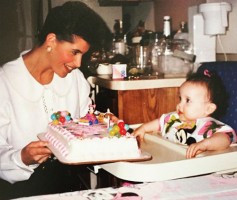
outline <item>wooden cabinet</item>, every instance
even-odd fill
[[[159,117],[162,113],[166,113],[175,110],[178,99],[178,88],[160,88],[158,89],[152,89],[134,90],[122,91],[118,91],[118,116],[122,119],[129,124],[135,124],[140,123],[147,122]]]
[[[134,124],[143,123],[157,118],[161,116],[161,114],[169,112],[174,111],[179,100],[178,89],[181,84],[185,79],[170,80],[168,78],[165,82],[164,80],[137,82],[121,82],[113,83],[116,81],[105,79],[96,79],[98,80],[93,82],[99,86],[99,91],[96,96],[95,102],[99,111],[106,112],[107,108],[117,116],[124,121],[129,124]]]

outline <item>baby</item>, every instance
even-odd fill
[[[180,101],[176,108],[176,112],[172,112],[167,114],[163,114],[160,118],[143,124],[134,131],[133,135],[137,136],[142,141],[144,137],[145,133],[154,132],[160,132],[164,138],[166,138],[174,142],[184,144],[189,146],[187,150],[186,157],[191,158],[207,150],[222,150],[228,148],[230,144],[236,142],[236,135],[234,130],[229,126],[215,119],[224,114],[227,107],[227,94],[219,76],[206,70],[205,69],[204,74],[198,73],[191,74],[181,86],[179,92]]]

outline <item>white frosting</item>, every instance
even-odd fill
[[[56,125],[49,124],[48,131],[45,136],[48,140],[66,160],[73,162],[91,162],[113,160],[123,160],[140,158],[140,151],[135,137],[131,136],[112,137],[108,137],[108,131],[103,125],[85,126],[76,124],[73,122],[64,126],[60,125],[54,126]]]

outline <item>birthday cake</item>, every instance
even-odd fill
[[[95,162],[107,161],[122,160],[135,159],[140,158],[141,152],[138,146],[136,138],[132,136],[127,132],[128,128],[126,124],[120,119],[117,124],[112,124],[114,125],[108,128],[108,124],[99,122],[94,124],[85,125],[80,123],[81,120],[72,120],[69,114],[63,114],[63,112],[59,112],[53,115],[57,117],[52,117],[53,121],[48,124],[48,130],[44,136],[45,138],[50,144],[57,153],[58,157],[63,161],[72,163]]]

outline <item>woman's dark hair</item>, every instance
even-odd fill
[[[73,36],[80,36],[90,44],[92,49],[100,49],[105,42],[105,40],[112,41],[112,34],[108,27],[102,18],[94,11],[85,4],[81,2],[77,1],[69,1],[60,6],[55,7],[51,9],[39,34],[39,45],[43,44],[46,38],[49,33],[55,33],[59,41],[64,40],[64,41],[73,42]]]
[[[226,91],[225,87],[220,77],[213,71],[211,72],[207,70],[204,70],[204,72],[200,72],[191,74],[187,77],[187,81],[190,82],[205,85],[208,91],[210,99],[211,102],[215,104],[217,108],[216,109],[211,115],[213,117],[218,119],[225,114],[226,110],[228,106],[228,95]]]

